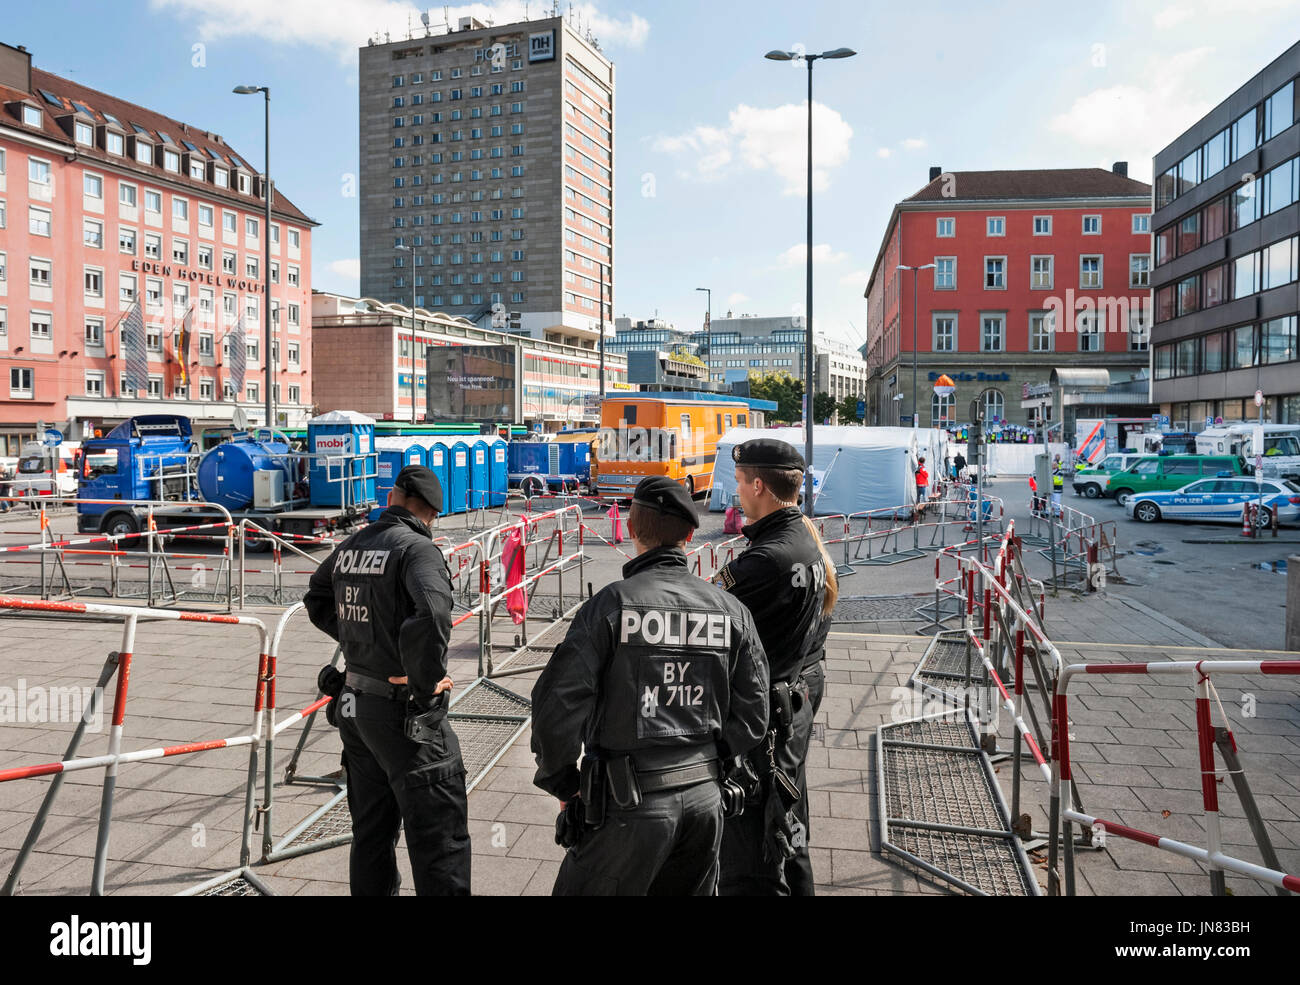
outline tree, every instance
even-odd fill
[[[778,423],[792,423],[800,420],[802,416],[803,383],[784,370],[767,373],[749,372],[750,396],[755,398],[776,401],[777,409],[769,414],[770,421]]]
[[[813,400],[813,417],[815,423],[823,423],[833,418],[837,408],[834,398],[826,393],[816,393]]]
[[[683,347],[672,351],[669,356],[676,360],[701,367],[706,365],[703,360]]]
[[[857,409],[858,405],[859,397],[851,394],[843,398],[843,399],[837,406],[840,424],[863,423],[859,418]]]

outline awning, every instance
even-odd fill
[[[1105,388],[1110,385],[1110,375],[1108,370],[1104,368],[1091,368],[1060,367],[1052,369],[1050,381],[1053,386],[1070,387]]]

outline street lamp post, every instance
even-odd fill
[[[711,331],[711,289],[709,288],[699,287],[695,289],[698,292],[706,292],[707,302],[706,328]]]
[[[271,234],[272,188],[269,166],[269,88],[265,86],[251,86],[241,85],[234,88],[232,93],[248,95],[260,93],[264,94],[264,189],[265,202],[264,231],[264,282],[265,296],[264,303],[265,385],[265,403],[266,427],[274,428],[274,394],[271,305]]]
[[[913,428],[919,428],[919,415],[917,405],[917,332],[916,309],[917,276],[920,270],[935,269],[935,263],[918,266],[897,265],[898,270],[911,270],[913,274],[913,327],[912,350],[913,354],[912,407]]]
[[[813,387],[815,362],[813,336],[813,189],[812,144],[813,127],[812,110],[812,72],[815,61],[821,59],[840,59],[854,56],[856,52],[847,48],[839,48],[817,54],[803,54],[796,52],[774,50],[767,53],[766,58],[778,61],[790,61],[801,57],[807,64],[807,101],[806,250],[806,298],[804,411],[806,435],[805,459],[807,464],[804,511],[809,517],[813,515]]]
[[[398,245],[394,248],[411,254],[411,268],[410,272],[412,291],[411,318],[412,324],[411,355],[412,364],[411,385],[411,421],[413,425],[417,424],[416,352],[416,293],[414,255],[413,248],[405,245]]]

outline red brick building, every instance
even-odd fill
[[[887,425],[909,420],[913,411],[913,279],[915,275],[916,395],[921,425],[968,422],[970,401],[984,394],[986,419],[1029,424],[1035,409],[1021,403],[1055,378],[1052,370],[1070,367],[1106,370],[1111,384],[1128,380],[1147,370],[1151,188],[1128,177],[1126,164],[1114,168],[944,173],[933,167],[928,184],[893,209],[867,288],[867,341],[862,350],[870,370],[866,423]],[[955,396],[943,402],[933,394],[933,380],[944,372],[958,384]],[[1042,411],[1055,421],[1063,414],[1060,400]],[[900,265],[933,269],[899,270]]]
[[[41,423],[69,426],[72,438],[139,413],[178,412],[206,424],[228,424],[241,404],[252,423],[264,417],[264,183],[255,169],[220,136],[32,67],[27,50],[0,46],[0,451],[14,455]],[[271,229],[272,302],[277,409],[288,413],[290,425],[302,422],[311,406],[311,219],[276,192]],[[147,388],[136,392],[125,389],[119,320],[138,297],[143,306],[149,364]],[[222,340],[241,314],[245,321],[247,368],[241,393],[232,393]],[[193,312],[188,353],[180,353],[179,331],[186,313]]]

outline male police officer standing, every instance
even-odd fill
[[[464,768],[457,739],[445,719],[452,681],[446,677],[452,591],[444,557],[430,538],[443,493],[434,472],[420,465],[405,466],[395,480],[388,507],[377,521],[348,538],[312,575],[305,603],[312,623],[341,643],[346,660],[346,683],[336,700],[353,830],[350,864],[350,888],[354,895],[396,895],[400,882],[394,854],[400,827],[404,824],[417,895],[468,895],[471,861]]]
[[[795,505],[805,469],[804,459],[789,443],[774,439],[753,439],[733,447],[739,498],[749,523],[741,529],[751,545],[718,573],[714,581],[745,603],[752,613],[769,660],[772,702],[770,728],[764,744],[748,758],[752,777],[745,813],[727,819],[721,855],[720,893],[724,895],[813,895],[814,885],[808,848],[809,811],[805,768],[812,727],[824,691],[824,645],[837,592],[835,572],[815,530]]]
[[[539,765],[534,783],[563,802],[556,839],[569,848],[553,888],[556,895],[713,895],[716,888],[725,796],[738,807],[740,790],[722,788],[723,760],[745,753],[762,740],[768,721],[768,680],[766,660],[749,612],[736,600],[690,572],[682,546],[699,526],[693,503],[683,488],[667,477],[651,477],[637,484],[629,516],[629,531],[639,554],[623,567],[624,580],[606,586],[583,606],[534,688],[532,747]]]

